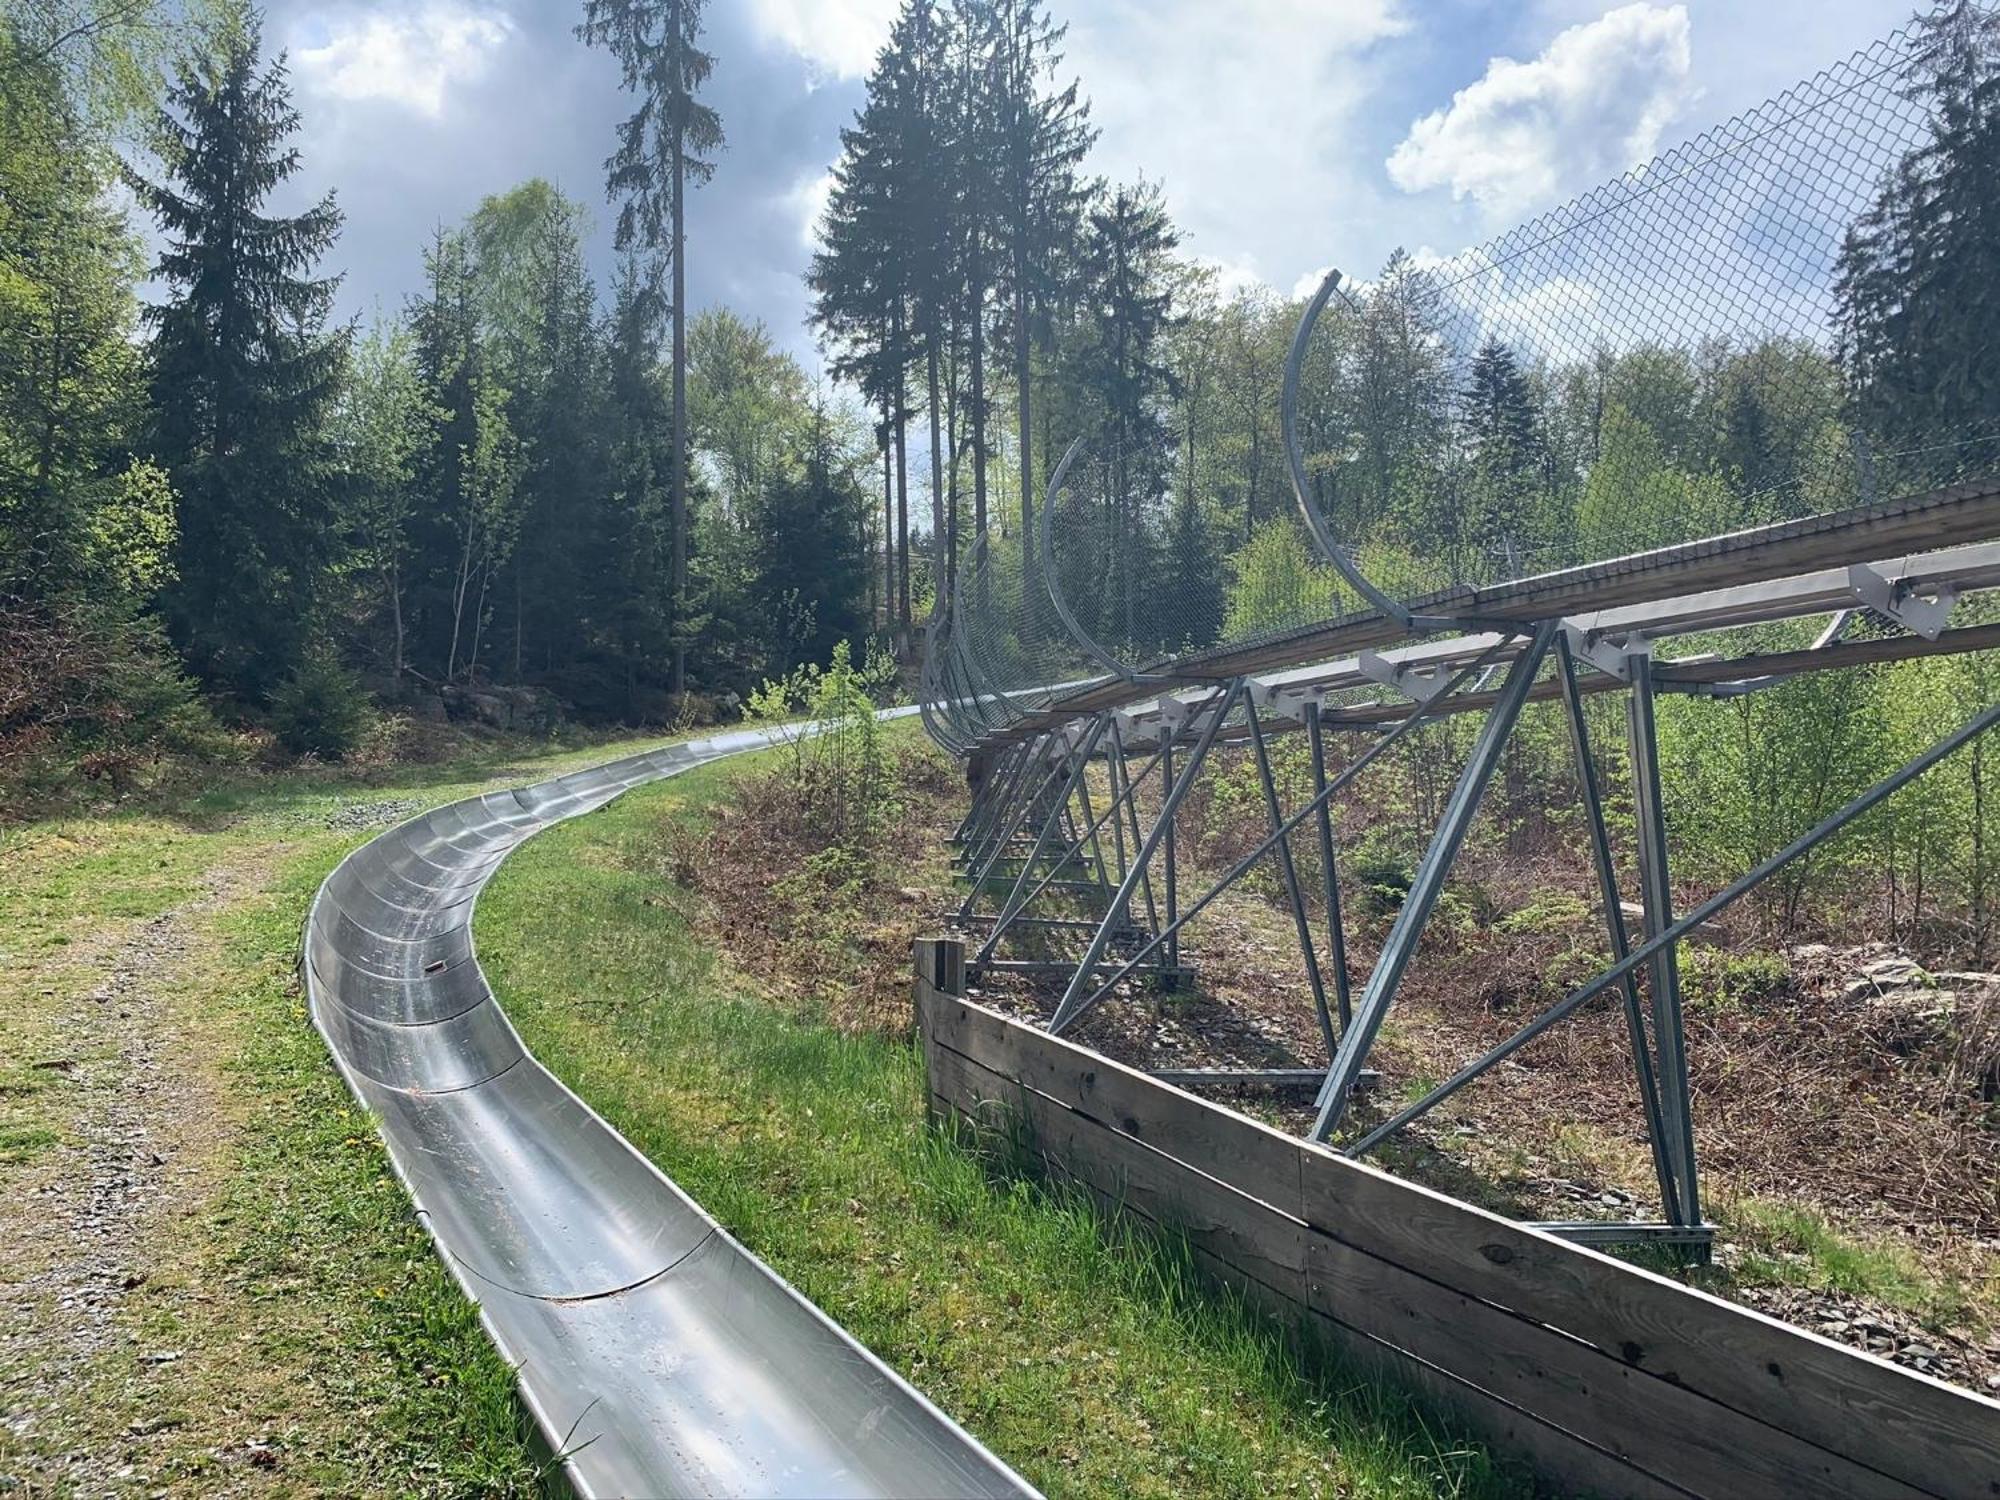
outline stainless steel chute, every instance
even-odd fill
[[[304,964],[313,1018],[357,1099],[374,1114],[393,1160],[440,1252],[519,1378],[522,1395],[579,1493],[590,1496],[1028,1496],[1033,1489],[754,1256],[526,1051],[476,964],[469,924],[477,894],[505,855],[542,828],[601,806],[629,788],[771,742],[774,732],[754,729],[678,745],[512,791],[495,792],[438,808],[355,849],[324,882],[307,919]]]

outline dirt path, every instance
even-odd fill
[[[61,982],[72,996],[61,1019],[61,1051],[31,1064],[61,1072],[69,1086],[63,1144],[21,1172],[0,1207],[0,1489],[10,1480],[25,1493],[101,1494],[123,1490],[142,1470],[146,1442],[187,1420],[156,1388],[182,1351],[136,1341],[127,1303],[156,1271],[178,1224],[213,1196],[223,1146],[234,1126],[218,1071],[174,1022],[175,991],[189,983],[216,915],[262,888],[287,846],[264,842],[235,852],[203,873],[197,897],[137,923],[99,952],[65,962]]]

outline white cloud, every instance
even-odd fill
[[[834,186],[834,173],[830,170],[800,179],[786,196],[799,221],[801,242],[808,250],[818,250],[821,243],[819,226],[828,206]]]
[[[1657,153],[1663,131],[1691,103],[1689,22],[1686,7],[1635,3],[1607,12],[1596,20],[1564,30],[1531,62],[1493,57],[1481,79],[1456,93],[1449,106],[1418,119],[1387,161],[1390,180],[1410,194],[1448,185],[1455,199],[1470,198],[1500,217],[1520,214],[1631,168]]]
[[[515,28],[505,11],[439,0],[411,12],[382,8],[334,21],[321,18],[315,30],[327,38],[322,44],[299,48],[295,53],[297,71],[307,89],[347,101],[388,100],[434,119],[441,115],[449,88],[479,78]]]
[[[1356,169],[1352,138],[1371,89],[1369,49],[1408,30],[1398,0],[1100,0],[1074,7],[1061,78],[1081,77],[1101,136],[1088,168],[1121,182],[1142,175],[1163,183],[1173,220],[1185,235],[1183,249],[1275,286],[1289,285],[1300,269],[1344,252],[1344,238],[1372,219],[1374,193]]]
[[[818,67],[837,78],[858,78],[866,76],[888,35],[898,8],[898,0],[751,0],[750,13],[762,34],[787,46]]]

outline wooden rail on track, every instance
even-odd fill
[[[1305,1340],[1330,1345],[1348,1366],[1381,1373],[1442,1403],[1495,1447],[1523,1456],[1566,1492],[1612,1496],[2000,1498],[2000,1405],[1339,1156],[963,999],[963,947],[953,939],[917,943],[915,1001],[934,1114],[1022,1134],[1052,1171],[1088,1190],[1103,1209],[1185,1237],[1199,1265]]]

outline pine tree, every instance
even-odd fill
[[[1903,159],[1873,206],[1845,238],[1837,281],[1838,354],[1847,374],[1856,422],[1881,452],[1884,482],[1941,482],[1970,462],[1988,462],[2000,445],[2000,381],[1990,353],[2000,338],[2000,65],[2000,16],[1966,0],[1958,0],[1914,26],[1907,92],[1930,107],[1930,139]]]
[[[665,657],[670,648],[672,607],[666,563],[671,551],[667,509],[671,463],[670,406],[659,380],[661,301],[657,287],[629,255],[622,261],[614,284],[608,343],[608,401],[612,436],[609,496],[602,553],[615,592],[608,614],[615,652],[621,662],[627,720],[639,719],[638,694],[646,662]]]
[[[265,695],[301,656],[320,584],[337,553],[336,480],[329,459],[327,419],[340,388],[350,331],[325,329],[336,280],[311,274],[342,222],[331,193],[296,217],[261,213],[268,195],[300,171],[301,157],[287,142],[299,127],[282,59],[258,70],[258,31],[253,23],[223,35],[213,51],[180,62],[152,130],[151,148],[165,170],[159,183],[130,173],[132,190],[158,221],[167,243],[156,268],[171,299],[151,310],[153,445],[181,499],[177,578],[166,599],[169,627],[192,665],[207,679],[250,697]]]
[[[1177,388],[1160,346],[1172,314],[1172,292],[1165,273],[1179,237],[1167,216],[1157,186],[1143,183],[1108,191],[1089,212],[1083,264],[1092,332],[1086,364],[1105,404],[1106,535],[1111,552],[1110,599],[1125,642],[1134,640],[1137,595],[1144,575],[1144,506],[1162,492],[1170,437],[1153,398]]]
[[[525,454],[518,501],[521,543],[511,554],[498,625],[507,643],[508,675],[517,683],[527,677],[530,642],[537,671],[555,674],[577,660],[594,628],[593,613],[606,573],[606,560],[595,553],[608,484],[603,421],[604,358],[595,314],[596,288],[588,273],[583,242],[589,215],[542,179],[536,179],[484,200],[467,222],[473,290],[491,371],[508,392],[507,416]]]
[[[410,561],[407,591],[411,661],[429,675],[448,676],[448,644],[459,619],[455,586],[463,519],[470,507],[467,464],[479,441],[480,404],[477,393],[487,383],[470,255],[464,235],[439,228],[424,255],[427,292],[405,309],[413,344],[413,359],[425,404],[433,414],[428,440],[413,457],[414,484],[420,499],[410,523]]]
[[[1460,520],[1467,544],[1499,555],[1504,575],[1512,576],[1538,539],[1529,534],[1545,457],[1537,402],[1529,380],[1511,349],[1497,338],[1488,338],[1473,357],[1462,403],[1461,420],[1470,462],[1469,492],[1460,503]]]
[[[620,62],[625,90],[639,96],[638,108],[619,128],[619,149],[607,161],[607,192],[623,199],[615,240],[620,250],[639,246],[665,253],[671,269],[673,461],[671,475],[670,522],[672,533],[671,588],[677,613],[671,689],[677,696],[685,691],[686,622],[678,617],[687,595],[687,495],[685,203],[687,185],[708,182],[724,136],[718,114],[695,97],[712,72],[713,57],[698,46],[706,0],[585,0],[584,20],[576,32],[587,44],[605,46]]]
[[[910,158],[919,147],[909,123],[919,107],[907,12],[883,49],[868,80],[864,105],[853,125],[841,131],[842,152],[834,168],[832,193],[807,281],[814,294],[813,322],[834,346],[833,372],[859,384],[867,400],[882,412],[887,447],[893,450],[894,490],[893,548],[885,536],[892,614],[907,633],[912,621],[907,432],[912,412],[906,387],[917,344],[912,336],[921,217],[912,206],[925,185]]]
[[[1035,349],[1047,346],[1047,321],[1079,239],[1088,189],[1079,176],[1082,163],[1097,136],[1077,82],[1055,86],[1063,58],[1059,49],[1068,26],[1052,23],[1041,0],[994,0],[998,53],[995,109],[999,119],[997,150],[1001,202],[998,232],[1004,295],[1010,307],[1010,339],[1016,402],[1024,596],[1035,578],[1032,516],[1037,502],[1032,391]]]

